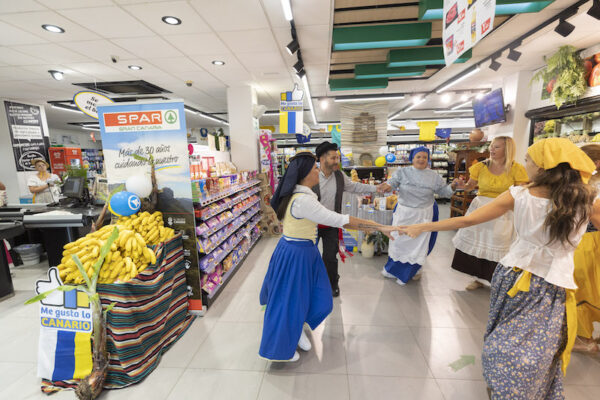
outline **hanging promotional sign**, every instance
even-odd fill
[[[90,91],[80,91],[74,95],[73,100],[75,104],[82,112],[91,117],[98,120],[97,106],[101,104],[106,104],[113,103],[113,100],[106,96],[96,92]]]
[[[495,0],[444,0],[443,17],[443,33],[444,53],[446,65],[452,64],[464,53],[470,49],[484,37],[493,30],[496,2]]]
[[[302,134],[303,130],[303,91],[299,89],[297,85],[295,85],[293,91],[281,93],[280,108],[280,133]]]
[[[187,281],[192,293],[190,307],[194,310],[197,304],[201,309],[201,288],[196,247],[195,224],[186,126],[183,101],[164,101],[155,103],[119,103],[99,105],[98,112],[108,185],[111,189],[125,182],[130,177],[136,175],[150,175],[150,164],[138,157],[147,159],[152,155],[155,163],[156,177],[159,194],[157,209],[163,213],[165,225],[184,233],[183,238]]]
[[[93,321],[92,312],[87,294],[79,290],[63,291],[56,290],[40,301],[40,331],[38,355],[38,377],[54,381],[63,380],[82,379],[89,375],[92,369],[91,335],[93,330]],[[35,290],[37,295],[51,290],[63,285],[57,267],[51,267],[48,272],[48,278],[37,280]]]
[[[17,171],[34,171],[35,167],[30,164],[33,159],[40,158],[47,160],[47,147],[44,140],[43,129],[43,121],[39,106],[30,105],[7,101],[4,101],[11,140]]]

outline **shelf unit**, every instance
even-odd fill
[[[260,196],[252,200],[241,209],[233,210],[235,206],[259,193],[260,189],[257,185],[261,180],[255,179],[248,182],[231,187],[217,193],[210,193],[199,198],[194,203],[197,226],[228,211],[232,212],[233,216],[221,222],[209,230],[202,233],[196,228],[197,239],[198,265],[203,283],[209,280],[210,285],[202,285],[202,303],[210,308],[230,279],[240,268],[244,260],[261,236],[260,231],[257,231],[257,226],[260,220]],[[246,239],[251,242],[249,249],[230,269],[221,275],[222,267],[220,266],[228,256],[236,257],[232,252],[240,249],[240,244]],[[225,199],[229,199],[218,207],[214,207],[214,203]],[[213,239],[219,238],[213,242],[211,238],[214,234]],[[216,287],[212,286],[220,282]],[[202,247],[201,241],[205,244]]]

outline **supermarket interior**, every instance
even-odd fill
[[[600,400],[600,28],[600,0],[0,0],[0,355],[0,399],[134,399],[487,400]]]

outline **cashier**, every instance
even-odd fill
[[[59,187],[60,179],[57,175],[48,172],[49,164],[44,159],[38,158],[31,161],[32,166],[34,166],[37,173],[29,178],[27,184],[31,193],[33,194],[33,203],[51,203],[59,201],[60,191]]]

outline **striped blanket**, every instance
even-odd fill
[[[154,247],[157,257],[157,263],[147,268],[128,283],[97,285],[103,306],[116,303],[113,309],[107,314],[107,350],[109,354],[109,368],[104,388],[121,388],[140,382],[158,366],[162,354],[183,335],[194,319],[187,312],[187,290],[183,252],[182,238],[180,233],[169,241]],[[66,388],[74,388],[78,381],[52,381],[42,380],[42,392],[49,393]]]

